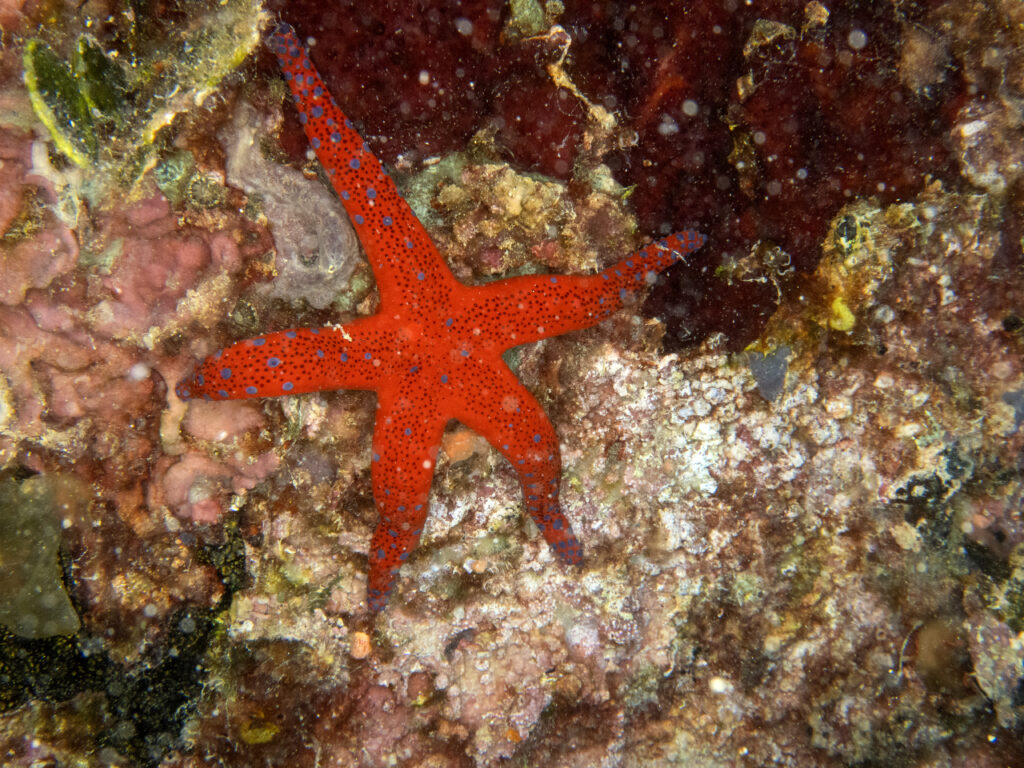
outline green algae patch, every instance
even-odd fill
[[[64,588],[59,560],[60,535],[59,512],[53,480],[47,477],[33,477],[21,483],[11,480],[0,483],[0,614],[0,622],[21,638],[39,638],[75,633],[79,627],[79,619]]]
[[[57,149],[86,173],[78,193],[98,201],[113,184],[131,188],[157,163],[171,137],[163,134],[176,118],[197,108],[260,44],[261,31],[268,17],[258,0],[225,0],[191,16],[189,22],[167,26],[155,19],[146,24],[123,24],[102,44],[89,34],[69,32],[62,40],[52,32],[45,41],[37,38],[26,43],[23,59],[24,80],[36,115],[48,131]]]
[[[90,36],[84,35],[78,39],[74,60],[74,70],[80,77],[82,96],[90,108],[102,114],[111,115],[116,114],[127,106],[130,96],[130,89],[127,75],[119,62],[104,51],[97,41]]]
[[[95,130],[89,106],[70,67],[56,55],[50,47],[38,40],[33,40],[26,47],[24,58],[24,78],[35,113],[53,138],[57,148],[75,164],[84,168],[93,161],[97,152]]]

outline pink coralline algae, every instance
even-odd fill
[[[0,230],[4,235],[0,245],[4,257],[3,280],[0,286],[0,305],[15,306],[23,301],[29,288],[46,288],[59,276],[69,271],[75,264],[79,254],[78,245],[70,229],[54,214],[53,209],[58,201],[54,188],[47,180],[33,172],[33,151],[45,152],[42,143],[34,144],[31,135],[5,127],[0,130]],[[38,253],[48,253],[48,258],[38,258]]]
[[[103,229],[101,238],[115,251],[108,256],[114,264],[101,279],[89,299],[97,300],[90,311],[90,324],[101,334],[115,338],[143,335],[173,313],[187,316],[187,312],[177,312],[190,291],[197,290],[203,276],[211,274],[231,276],[239,271],[241,263],[237,245],[228,233],[216,233],[211,236],[181,231],[165,198],[157,197],[146,201],[119,216]]]
[[[222,410],[213,408],[203,402],[189,409],[180,423],[181,442],[173,434],[173,426],[169,431],[172,437],[163,444],[169,455],[158,461],[154,467],[148,502],[152,508],[168,507],[178,516],[194,522],[210,524],[219,522],[226,510],[229,493],[243,494],[275,471],[279,465],[279,457],[256,436],[267,425],[263,414],[251,404],[241,403],[230,404]],[[175,417],[180,415],[182,409],[176,408],[172,411]]]
[[[17,161],[31,152],[32,138],[7,132],[12,160],[3,166],[22,175],[4,196],[15,195],[19,204],[9,219],[5,239],[4,304],[0,328],[3,387],[11,409],[2,440],[7,465],[24,446],[45,450],[26,459],[29,466],[40,471],[50,465],[44,451],[59,451],[66,460],[78,461],[89,455],[110,462],[98,472],[112,476],[143,464],[159,438],[148,429],[139,429],[161,389],[158,371],[166,366],[173,376],[176,366],[158,349],[133,351],[121,343],[126,340],[145,348],[166,340],[176,324],[207,317],[198,303],[189,305],[190,294],[215,293],[241,265],[239,249],[228,233],[183,232],[165,199],[157,197],[92,217],[86,257],[71,231],[48,208],[36,209],[33,194],[55,203],[49,181],[33,174],[29,165]],[[81,262],[101,261],[90,280],[80,279]],[[41,224],[34,229],[23,222],[34,216]],[[43,289],[48,287],[61,301],[53,302]],[[230,477],[243,470],[220,470]]]
[[[709,242],[664,283],[656,319],[616,311],[598,326],[512,349],[504,360],[550,418],[561,454],[560,508],[586,551],[580,567],[565,568],[529,515],[514,466],[469,428],[450,426],[439,436],[427,520],[382,612],[371,616],[366,599],[378,513],[373,485],[375,394],[344,390],[225,402],[179,401],[172,389],[195,362],[245,339],[293,328],[357,327],[390,303],[362,265],[351,272],[343,301],[307,295],[302,280],[276,287],[283,246],[302,236],[269,215],[258,187],[230,181],[223,139],[242,121],[253,129],[264,181],[286,167],[331,201],[270,52],[248,58],[206,103],[169,124],[136,186],[95,199],[32,118],[22,79],[17,14],[0,50],[0,255],[0,291],[0,499],[34,499],[61,547],[42,541],[48,588],[36,597],[0,578],[0,598],[40,618],[60,607],[62,622],[0,626],[0,763],[18,766],[94,763],[168,768],[387,765],[441,768],[591,765],[984,768],[1024,765],[1024,522],[1024,277],[1024,142],[1020,141],[1024,12],[1014,0],[847,3],[504,3],[293,3],[285,12],[372,151],[380,154],[456,277],[471,284],[536,272],[593,273],[694,216]],[[126,13],[84,5],[65,16],[66,28],[119,51]],[[140,35],[162,23],[136,6],[131,29]],[[26,539],[0,536],[0,554]]]

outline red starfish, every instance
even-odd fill
[[[384,606],[397,571],[417,543],[427,514],[428,497],[441,436],[450,418],[459,420],[481,434],[509,460],[519,475],[528,511],[557,555],[568,564],[580,563],[583,549],[559,507],[560,456],[556,432],[534,397],[519,382],[500,357],[508,348],[593,325],[620,307],[629,294],[646,286],[654,274],[703,244],[705,236],[689,230],[650,245],[603,272],[590,276],[526,276],[470,287],[456,280],[424,229],[372,153],[331,98],[290,26],[280,25],[271,40],[309,138],[365,248],[379,288],[379,313],[342,326],[286,330],[237,343],[206,359],[176,390],[180,398],[228,399],[272,396],[344,388],[376,390],[378,402],[373,444],[372,489],[380,519],[370,545],[369,606],[375,612]]]

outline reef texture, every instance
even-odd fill
[[[461,279],[604,268],[649,238],[691,223],[708,233],[708,261],[670,273],[648,305],[652,319],[621,311],[597,327],[513,350],[506,360],[551,417],[562,449],[561,505],[587,552],[581,569],[563,568],[525,515],[512,466],[464,426],[445,432],[421,545],[403,566],[387,608],[373,620],[364,602],[369,545],[376,519],[370,483],[373,395],[341,391],[245,402],[181,403],[171,388],[197,360],[244,337],[372,315],[379,303],[367,269],[347,245],[332,262],[301,263],[319,229],[276,208],[303,199],[329,202],[273,63],[245,34],[270,16],[254,6],[226,41],[202,32],[238,5],[178,8],[164,18],[147,4],[1,5],[0,85],[0,515],[30,511],[39,536],[1,533],[0,554],[39,562],[0,577],[0,606],[23,617],[0,626],[0,763],[12,766],[694,766],[1003,766],[1024,764],[1024,153],[1018,106],[1024,101],[1024,15],[1018,2],[734,3],[516,3],[291,4],[273,8],[315,41],[310,55],[375,152],[396,165],[401,189]],[[158,74],[197,71],[193,52],[218,56],[216,88],[185,76],[164,120],[149,106]],[[51,117],[81,97],[108,143],[76,147]],[[113,62],[124,70],[120,106],[94,87]],[[160,48],[177,16],[188,17],[195,47]],[[337,296],[302,271],[334,264]],[[270,207],[274,190],[293,182],[299,193]]]

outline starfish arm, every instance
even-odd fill
[[[382,359],[394,345],[394,333],[383,327],[378,318],[374,316],[347,325],[286,330],[238,342],[206,358],[192,373],[177,385],[176,394],[183,400],[198,398],[213,400],[239,399],[303,393],[329,389],[375,389],[381,378]]]
[[[371,473],[373,494],[379,517],[379,521],[370,543],[369,558],[368,602],[372,611],[377,612],[385,605],[399,568],[418,543],[427,513],[428,499],[441,438],[448,419],[433,405],[430,393],[409,381],[393,386],[382,387],[378,395],[378,404],[373,441]]]
[[[582,546],[559,507],[560,453],[557,436],[551,423],[534,397],[499,359],[472,363],[479,369],[474,377],[481,385],[472,398],[466,398],[454,411],[454,417],[485,437],[512,465],[519,477],[526,509],[557,556],[568,564],[579,564],[582,559]]]
[[[472,304],[464,316],[473,318],[484,327],[484,337],[497,340],[503,349],[594,325],[621,307],[630,295],[649,286],[656,274],[703,245],[706,236],[688,229],[651,244],[596,275],[582,276],[528,276],[508,279],[469,289]]]
[[[382,308],[389,308],[404,302],[429,304],[445,294],[456,281],[425,230],[408,205],[400,196],[394,183],[329,93],[292,28],[282,22],[272,36],[271,43],[291,92],[307,136],[353,224],[366,252],[380,291]]]

